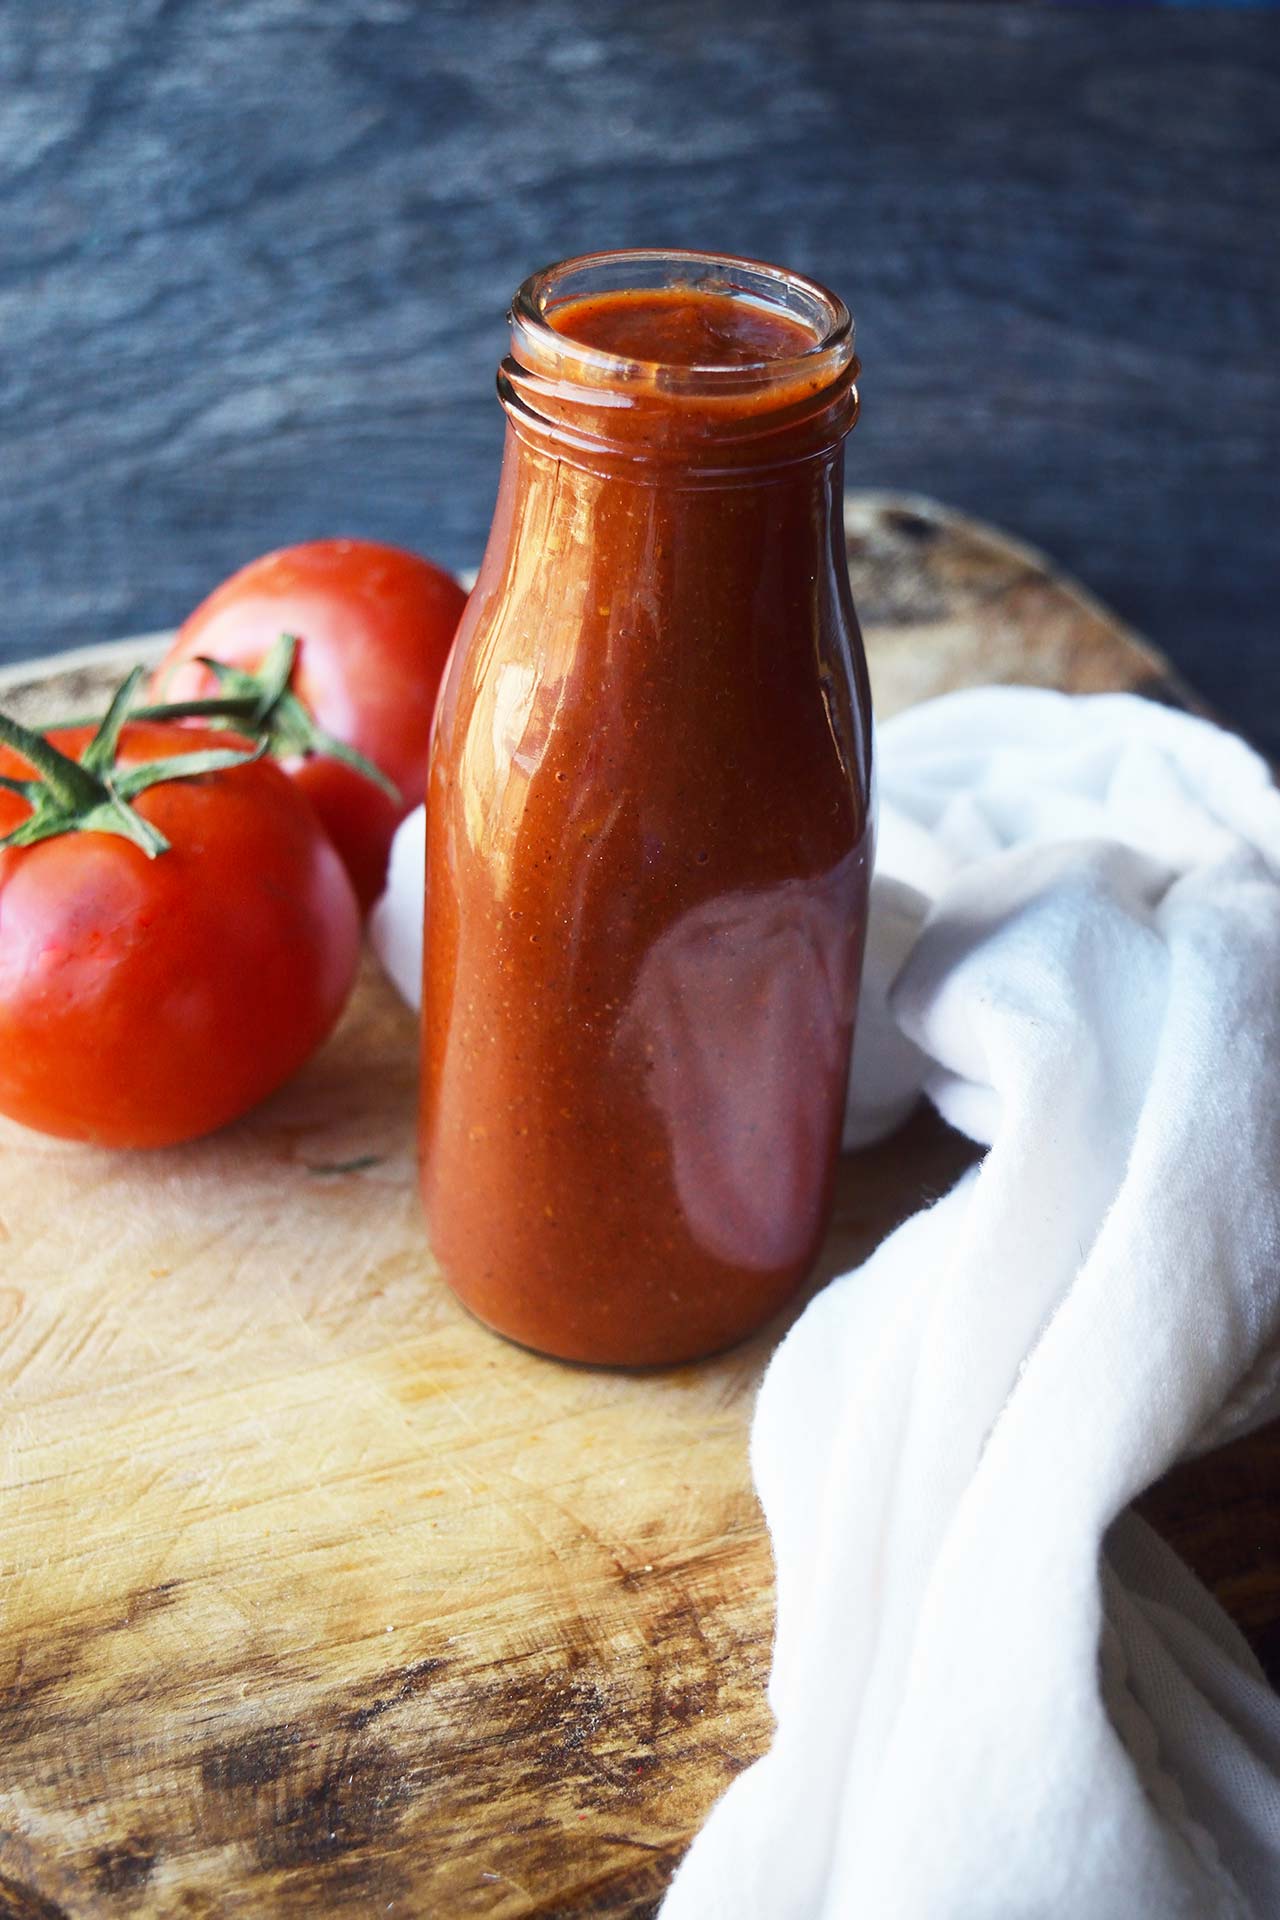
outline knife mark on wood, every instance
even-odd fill
[[[257,1729],[210,1750],[202,1759],[200,1770],[202,1783],[207,1792],[231,1794],[241,1790],[265,1787],[277,1781],[291,1766],[304,1739],[302,1728],[294,1722]]]
[[[105,1637],[126,1631],[153,1614],[174,1604],[180,1583],[172,1580],[127,1594],[102,1614],[76,1615],[50,1628],[42,1637],[20,1648],[13,1670],[0,1692],[0,1754],[38,1731],[45,1717],[44,1702],[84,1674],[97,1643]]]
[[[89,1873],[99,1891],[108,1895],[130,1894],[143,1886],[153,1874],[157,1855],[150,1845],[131,1834],[121,1842],[102,1847],[89,1861]]]
[[[430,1658],[416,1662],[406,1670],[402,1681],[393,1693],[354,1710],[346,1722],[352,1731],[358,1731],[423,1690],[434,1676],[447,1669],[448,1661],[436,1658]]]
[[[692,1561],[611,1576],[635,1587],[637,1633],[614,1643],[548,1641],[535,1624],[502,1659],[476,1662],[452,1647],[334,1684],[322,1682],[306,1658],[238,1636],[227,1646],[199,1630],[201,1587],[171,1582],[134,1591],[101,1611],[56,1622],[23,1650],[9,1695],[0,1695],[0,1779],[35,1787],[46,1820],[94,1814],[98,1850],[77,1860],[86,1893],[149,1913],[161,1883],[174,1920],[218,1914],[217,1892],[232,1856],[254,1877],[262,1904],[282,1919],[373,1912],[432,1892],[431,1837],[443,1829],[484,1832],[497,1779],[521,1781],[486,1866],[530,1885],[533,1914],[639,1914],[653,1910],[711,1779],[720,1789],[759,1749],[726,1747],[720,1720],[726,1697],[764,1680],[769,1636],[743,1639],[708,1596],[742,1577],[740,1543],[728,1541]],[[147,1771],[168,1781],[165,1797],[148,1796],[145,1811],[121,1789],[147,1752]],[[181,1602],[191,1611],[163,1634],[118,1638]],[[609,1853],[633,1824],[628,1840],[650,1858],[610,1874]],[[0,1908],[0,1920],[49,1920],[42,1908]],[[690,1771],[700,1779],[696,1808],[683,1803]],[[6,1861],[23,1879],[34,1877],[22,1856]],[[642,1536],[628,1543],[639,1562],[648,1545]]]
[[[0,1874],[0,1920],[70,1920],[64,1910],[29,1887]]]

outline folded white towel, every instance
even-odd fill
[[[1208,723],[1123,696],[1081,698],[1009,688],[950,696],[891,721],[881,737],[882,828],[875,928],[850,1111],[855,1136],[900,1113],[920,1083],[951,1122],[991,1148],[981,1166],[812,1303],[775,1356],[758,1400],[751,1456],[778,1563],[778,1628],[770,1697],[779,1724],[773,1747],[721,1800],[676,1878],[663,1920],[1041,1920],[1141,1920],[1280,1915],[1280,1705],[1231,1623],[1125,1504],[1183,1453],[1275,1411],[1280,1304],[1280,802],[1258,757]]]
[[[1004,689],[953,695],[893,719],[880,735],[881,843],[850,1112],[851,1140],[893,1125],[923,1086],[948,1120],[991,1148],[981,1165],[810,1305],[780,1348],[762,1385],[751,1460],[776,1552],[778,1624],[770,1698],[778,1723],[774,1745],[715,1808],[674,1881],[663,1920],[1221,1920],[1280,1915],[1280,1703],[1223,1613],[1125,1505],[1179,1456],[1267,1418],[1280,1404],[1280,801],[1259,758],[1210,724],[1130,698]],[[422,832],[407,826],[373,936],[414,998]]]

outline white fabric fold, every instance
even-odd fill
[[[989,1149],[980,1165],[811,1303],[776,1353],[759,1395],[750,1453],[778,1572],[772,1749],[732,1785],[693,1844],[663,1908],[664,1920],[1262,1920],[1280,1915],[1280,1705],[1236,1631],[1178,1561],[1126,1507],[1179,1456],[1259,1423],[1280,1406],[1280,801],[1258,756],[1211,724],[1134,698],[995,689],[948,696],[890,721],[879,738],[882,831],[846,1138],[861,1142],[897,1123],[924,1089],[948,1120]],[[373,934],[410,996],[416,986],[422,860],[409,825]]]
[[[777,1561],[777,1632],[770,1698],[778,1723],[772,1750],[733,1785],[695,1841],[663,1908],[664,1920],[1075,1920],[1223,1920],[1280,1915],[1280,1705],[1225,1615],[1125,1506],[1184,1452],[1274,1413],[1280,1313],[1280,804],[1260,759],[1210,724],[1123,696],[1080,698],[1010,688],[950,696],[888,723],[881,736],[882,838],[875,902],[890,907],[890,937],[873,937],[851,1099],[850,1134],[863,1139],[923,1085],[948,1120],[990,1148],[980,1166],[811,1304],[775,1356],[758,1399],[751,1458]],[[882,1037],[895,1022],[915,1050],[886,1074]]]

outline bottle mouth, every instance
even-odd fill
[[[845,302],[819,283],[791,271],[745,257],[675,249],[621,249],[578,256],[545,268],[527,279],[516,292],[510,313],[514,349],[529,351],[536,365],[547,354],[562,366],[571,361],[603,386],[643,374],[662,389],[712,392],[787,385],[799,376],[808,381],[828,370],[833,377],[853,360],[854,324]],[[688,364],[644,359],[585,342],[554,326],[556,310],[604,294],[680,291],[720,295],[795,322],[811,336],[810,343],[794,353],[781,353],[757,360],[707,361]]]
[[[531,445],[603,472],[629,468],[637,479],[678,465],[700,469],[705,480],[733,469],[788,465],[840,444],[858,412],[853,320],[843,301],[817,282],[769,264],[729,255],[679,250],[628,249],[593,253],[563,261],[534,274],[519,287],[510,309],[511,349],[498,371],[498,392],[516,434]],[[725,360],[646,359],[577,337],[572,327],[555,324],[559,309],[614,295],[705,293],[745,303],[763,317],[788,321],[802,346],[779,345],[776,327],[766,358],[727,354]]]

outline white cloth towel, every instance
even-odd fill
[[[881,840],[848,1135],[863,1140],[899,1120],[923,1087],[947,1119],[990,1149],[979,1167],[812,1302],[782,1344],[763,1382],[751,1437],[753,1467],[778,1570],[772,1749],[718,1803],[675,1878],[663,1920],[1272,1920],[1280,1914],[1280,1703],[1226,1616],[1126,1504],[1175,1460],[1280,1411],[1280,801],[1258,756],[1209,723],[1131,698],[1003,689],[952,695],[891,720],[880,736]],[[374,936],[410,993],[422,863],[408,826]]]

